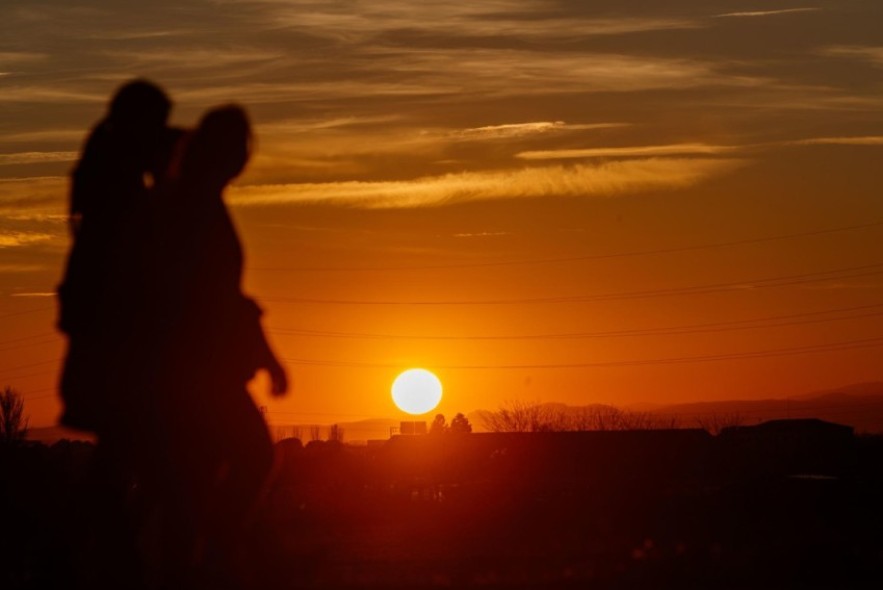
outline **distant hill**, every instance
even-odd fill
[[[865,383],[788,398],[757,400],[741,400],[677,404],[662,406],[651,410],[653,414],[677,417],[686,425],[696,424],[705,416],[739,416],[746,425],[773,419],[802,418],[817,418],[851,426],[858,432],[883,433],[883,383]]]
[[[626,411],[643,413],[664,418],[677,418],[681,427],[695,427],[708,417],[738,418],[740,423],[747,425],[774,419],[799,418],[815,418],[851,426],[859,433],[883,433],[883,381],[850,385],[830,390],[822,390],[788,398],[775,398],[760,400],[738,400],[673,404],[638,404],[621,407]],[[400,419],[368,419],[337,424],[343,431],[345,443],[388,439],[392,428],[400,427]],[[90,436],[77,431],[55,426],[29,429],[28,439],[51,444],[61,439],[80,440],[93,440]],[[310,439],[310,425],[272,424],[271,429],[276,439],[299,434],[305,441]],[[486,411],[478,410],[466,414],[475,431],[484,431],[481,415]],[[542,404],[556,411],[579,411],[593,406],[569,406],[558,403]],[[328,425],[319,426],[321,439],[326,437]],[[429,423],[432,418],[431,414],[424,418]]]
[[[61,440],[75,440],[94,441],[94,436],[87,433],[58,426],[28,428],[27,439],[50,445]]]
[[[646,403],[623,406],[623,410],[659,417],[664,422],[675,418],[681,427],[697,427],[713,418],[726,418],[746,425],[776,419],[799,418],[815,418],[851,426],[859,433],[883,433],[883,383],[874,382],[850,385],[835,389],[818,391],[788,398],[776,398],[756,400],[737,400],[672,404],[652,404]],[[542,406],[556,412],[579,412],[596,406],[568,406],[551,402]],[[479,410],[467,416],[478,431],[483,429],[482,415],[486,411]]]

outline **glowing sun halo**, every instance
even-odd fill
[[[392,397],[395,404],[398,408],[407,413],[417,415],[426,413],[437,407],[442,397],[442,385],[438,378],[432,373],[424,369],[410,369],[398,375],[392,386]]]

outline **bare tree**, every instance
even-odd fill
[[[484,412],[481,418],[486,429],[492,432],[546,432],[556,430],[556,418],[549,408],[536,402],[526,402],[514,400],[505,403],[500,409],[494,412]]]
[[[321,440],[321,427],[317,425],[310,425],[308,431],[309,429],[309,437],[310,441]]]
[[[642,430],[679,427],[675,417],[658,416],[644,412],[630,412],[614,406],[600,404],[581,407],[520,402],[508,402],[496,412],[483,412],[480,416],[485,428],[493,432],[552,432],[585,431]]]
[[[25,439],[27,432],[29,419],[24,416],[24,400],[22,396],[10,386],[6,386],[0,394],[0,444],[15,444]]]
[[[328,436],[328,441],[334,441],[342,443],[344,440],[344,429],[337,424],[334,424],[329,427]]]

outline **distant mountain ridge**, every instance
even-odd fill
[[[620,406],[622,410],[647,414],[667,419],[676,419],[680,427],[698,427],[703,418],[715,416],[737,418],[745,425],[776,419],[801,418],[815,418],[851,426],[859,433],[883,433],[883,382],[869,382],[849,385],[834,389],[817,391],[786,398],[773,398],[757,400],[731,400],[657,405],[639,404]],[[400,425],[401,420],[379,418],[337,423],[344,433],[344,441],[362,441],[388,438],[392,429]],[[88,435],[56,426],[30,429],[28,438],[50,444],[60,439],[93,440]],[[476,410],[466,415],[476,431],[484,430],[481,415],[488,410]],[[559,403],[542,404],[557,411],[578,411],[600,405],[570,406]],[[303,435],[307,435],[309,426],[271,425],[271,429],[281,431],[298,429]],[[435,412],[415,419],[431,422]]]
[[[691,422],[696,423],[702,417],[713,415],[739,416],[745,424],[750,424],[775,419],[802,418],[816,418],[851,426],[858,432],[883,433],[883,383],[874,382],[851,385],[836,389],[819,391],[794,397],[758,400],[735,400],[715,402],[699,402],[664,405],[649,411],[653,414],[678,417],[686,427]]]

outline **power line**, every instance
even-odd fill
[[[432,365],[434,369],[453,370],[491,369],[500,370],[523,370],[595,368],[697,363],[702,362],[767,358],[842,351],[883,346],[883,336],[842,342],[735,353],[650,359],[634,359],[614,361],[603,361],[579,363],[529,364],[495,365]],[[285,358],[284,361],[297,365],[323,367],[376,368],[400,368],[402,364],[320,360],[312,359],[293,359]]]
[[[3,352],[11,350],[15,350],[31,346],[48,344],[57,341],[54,335],[51,337],[45,336],[32,342],[28,342],[20,343],[14,346],[10,346],[5,348],[0,348],[0,352]]]
[[[861,319],[883,316],[883,311],[827,318],[814,317],[820,315],[882,308],[883,304],[870,305],[836,309],[752,319],[668,327],[610,331],[553,333],[518,335],[429,335],[345,332],[275,328],[267,329],[271,333],[282,335],[339,338],[394,340],[485,340],[547,340],[670,335],[677,335],[720,332],[738,330],[794,326],[835,321]],[[780,321],[796,318],[814,318],[800,321]]]
[[[868,223],[788,234],[687,246],[594,255],[537,259],[467,263],[440,265],[430,265],[387,267],[316,267],[282,268],[252,267],[248,270],[263,272],[371,272],[433,270],[468,268],[477,268],[547,264],[577,262],[676,253],[747,245],[830,234],[865,229],[869,229],[883,226],[883,220]]]
[[[64,359],[61,358],[56,358],[50,360],[11,367],[0,370],[4,373],[8,371],[15,371],[21,369],[30,368],[43,365],[60,362]],[[9,378],[8,376],[3,378]]]
[[[47,307],[33,308],[33,309],[14,312],[4,314],[0,315],[0,319],[16,316],[22,315],[55,309],[55,306],[49,306]]]
[[[264,297],[261,301],[294,304],[355,305],[370,305],[441,306],[547,304],[573,303],[684,295],[704,294],[740,288],[754,289],[797,285],[836,279],[840,280],[878,275],[883,274],[883,263],[871,264],[816,272],[755,279],[747,279],[723,283],[714,283],[676,288],[632,291],[593,295],[583,295],[491,300],[438,300],[412,301],[303,298],[286,298]]]

